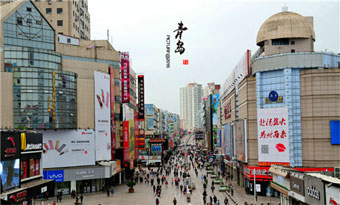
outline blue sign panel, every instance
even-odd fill
[[[43,177],[44,179],[55,180],[55,182],[63,182],[64,180],[64,170],[54,170],[50,171],[44,171],[43,173]]]
[[[269,93],[269,97],[270,101],[275,102],[276,102],[278,98],[278,93],[276,91],[272,91]]]
[[[340,144],[340,121],[330,121],[330,125],[331,139],[331,144]]]

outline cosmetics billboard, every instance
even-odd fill
[[[95,87],[95,131],[96,161],[111,160],[111,120],[110,113],[111,115],[110,106],[110,75],[103,73],[94,71]]]
[[[78,166],[91,165],[95,165],[95,149],[94,130],[70,130],[56,131],[52,130],[50,131],[43,131],[43,153],[42,157],[43,163],[43,168],[67,167]]]

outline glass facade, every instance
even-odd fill
[[[300,70],[298,69],[285,68],[285,69],[273,71],[263,72],[256,72],[257,102],[257,109],[265,108],[288,107],[289,133],[290,159],[290,165],[293,167],[302,166],[302,147],[301,124],[301,115],[300,92]],[[278,96],[283,96],[283,103],[274,103],[266,104],[265,99],[271,90],[275,90],[278,94]]]
[[[25,127],[29,129],[60,128],[69,128],[73,129],[77,127],[77,87],[76,74],[71,72],[61,70],[62,55],[54,51],[54,31],[32,4],[29,0],[16,11],[4,21],[4,59],[6,72],[13,72],[13,102],[14,128]]]

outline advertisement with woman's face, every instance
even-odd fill
[[[20,160],[18,159],[15,160],[1,161],[0,166],[0,173],[1,179],[0,177],[1,185],[1,190],[4,191],[19,186],[20,178],[19,179],[20,165]]]

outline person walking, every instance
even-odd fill
[[[225,197],[224,202],[225,205],[228,205],[228,199],[229,198]]]
[[[110,191],[108,186],[107,188],[107,197],[111,196],[110,195]]]
[[[210,204],[212,204],[213,200],[212,196],[210,196]]]
[[[156,186],[154,185],[153,185],[153,190],[154,194],[156,190]]]
[[[157,197],[155,203],[156,201],[156,205],[159,205],[160,203],[160,201]]]
[[[206,203],[206,197],[207,196],[203,195],[203,201],[205,205]]]
[[[182,194],[183,187],[182,183],[180,186],[180,190]]]
[[[84,198],[83,194],[80,194],[80,203],[83,204],[83,196]]]
[[[173,200],[173,205],[177,205],[177,201],[175,196]]]
[[[212,193],[214,193],[215,187],[213,184],[211,187]]]
[[[218,199],[217,204],[218,205],[220,205],[220,201]]]
[[[215,194],[213,200],[214,200],[214,204],[218,203],[217,202],[217,198]]]

